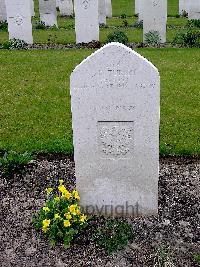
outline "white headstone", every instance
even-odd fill
[[[147,0],[135,0],[135,6],[136,4],[135,10],[136,8],[135,12],[138,12],[135,14],[138,14],[138,21],[143,21],[144,14],[143,13],[145,6],[145,1]]]
[[[56,7],[59,8],[59,0],[56,0]]]
[[[199,20],[200,18],[200,0],[188,0],[188,6],[189,4],[188,11],[188,19],[195,19]]]
[[[40,17],[40,21],[44,22],[46,26],[57,26],[57,15],[56,4],[56,0],[39,0],[39,7]]]
[[[31,14],[34,18],[35,14],[34,5],[34,0],[30,0],[31,12]]]
[[[99,33],[98,12],[98,1],[88,0],[74,0],[75,21],[76,42],[77,43],[82,43],[82,42],[86,43],[90,42],[94,40],[98,41],[99,39]]]
[[[159,122],[160,96],[160,80],[158,71],[155,66],[133,50],[119,43],[109,43],[83,61],[80,65],[76,67],[71,76],[71,100],[75,169],[77,181],[77,188],[80,193],[82,206],[87,210],[108,215],[134,216],[131,206],[138,207],[139,214],[156,214],[158,203],[159,149]],[[126,208],[128,204],[129,209],[125,211],[120,210],[119,206]]]
[[[6,21],[7,20],[7,16],[6,7],[5,0],[0,0],[0,21]]]
[[[112,1],[110,0],[105,0],[106,6],[106,17],[111,18],[112,18]]]
[[[144,17],[143,18],[143,38],[145,41],[145,34],[149,32],[150,31],[154,31],[158,32],[160,37],[161,43],[165,43],[166,41],[166,34],[167,14],[167,0],[145,0],[145,5],[143,13]]]
[[[63,16],[73,16],[73,1],[71,0],[60,0],[59,5],[60,15]]]
[[[106,5],[105,1],[107,0],[98,0],[99,16],[99,24],[103,24],[106,25]]]
[[[188,14],[188,0],[179,0],[179,14],[182,15],[185,10]]]
[[[24,0],[7,0],[5,1],[6,5],[7,15],[8,27],[9,35],[9,39],[18,39],[23,40],[27,43],[29,44],[33,43],[32,31],[31,14],[30,1]]]

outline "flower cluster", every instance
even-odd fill
[[[87,216],[82,213],[79,205],[78,204],[80,197],[76,189],[71,192],[65,187],[63,180],[59,180],[59,184],[58,188],[57,193],[51,188],[46,189],[47,196],[47,200],[44,206],[40,211],[40,214],[34,220],[34,224],[37,230],[41,230],[50,240],[52,244],[56,244],[58,240],[59,241],[63,241],[65,246],[69,246],[74,236],[82,229],[87,225]]]

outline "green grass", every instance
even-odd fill
[[[0,69],[1,73],[0,88],[0,149],[15,150],[19,152],[28,151],[32,152],[39,151],[72,153],[72,138],[69,85],[69,78],[72,71],[77,64],[81,62],[84,58],[93,52],[87,49],[80,50],[27,51],[0,51]],[[159,70],[161,77],[161,115],[160,138],[160,152],[170,154],[196,154],[200,155],[200,139],[199,135],[200,121],[200,111],[199,106],[200,92],[199,88],[200,80],[200,71],[199,67],[200,57],[200,49],[138,49],[137,51],[153,62]]]

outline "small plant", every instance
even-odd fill
[[[116,31],[112,33],[110,33],[107,37],[107,41],[106,41],[107,43],[112,42],[117,42],[125,44],[129,43],[128,42],[128,38],[126,34],[126,33],[120,31]]]
[[[153,267],[165,267],[169,266],[173,267],[174,265],[171,260],[172,256],[172,254],[169,247],[168,247],[161,245],[162,246],[158,246],[156,249],[154,257],[154,263]]]
[[[200,28],[200,19],[192,19],[187,21],[189,22],[187,23],[189,27],[193,27]]]
[[[144,38],[145,42],[146,43],[152,45],[156,45],[160,44],[161,41],[160,36],[158,31],[148,31],[150,32],[146,33]]]
[[[0,21],[0,30],[3,31],[7,31],[8,29],[8,25],[7,21]]]
[[[11,39],[11,40],[4,42],[0,47],[0,49],[6,49],[15,50],[13,49],[19,50],[23,50],[27,49],[27,43],[25,41],[17,39]]]
[[[200,265],[200,254],[198,254],[194,256],[194,260]]]
[[[36,23],[35,29],[38,29],[45,30],[46,28],[45,22],[41,21],[37,22]]]
[[[188,17],[188,14],[184,9],[181,14],[181,17],[186,18]]]
[[[123,20],[122,25],[124,27],[128,27],[129,25],[127,20]]]
[[[135,21],[133,25],[133,27],[139,29],[143,29],[143,21],[142,20],[140,21]]]
[[[36,230],[42,232],[49,240],[52,245],[56,245],[58,242],[62,242],[65,247],[69,247],[72,241],[77,234],[83,229],[87,226],[87,217],[80,211],[80,207],[78,204],[80,197],[77,191],[73,190],[72,192],[68,191],[64,185],[64,181],[60,179],[57,193],[51,188],[46,188],[47,196],[47,200],[44,206],[40,211],[38,215],[34,215],[33,224]]]
[[[12,177],[15,173],[20,174],[22,174],[25,170],[26,166],[33,158],[33,157],[30,153],[26,152],[22,154],[17,153],[13,151],[9,151],[11,152],[5,152],[3,156],[3,157],[0,158],[0,167],[2,168],[4,176],[8,177]]]
[[[101,227],[97,228],[92,237],[93,241],[94,241],[98,244],[97,245],[105,249],[108,254],[110,254],[124,248],[128,243],[128,241],[134,240],[133,239],[134,235],[133,234],[133,229],[131,225],[125,222],[116,220],[117,219],[110,219],[112,220],[107,220]]]
[[[176,34],[173,41],[173,44],[180,44],[181,46],[192,47],[200,47],[200,31],[191,28],[185,31],[181,31],[177,33]]]
[[[121,14],[120,18],[125,19],[127,18],[127,15],[125,14]]]

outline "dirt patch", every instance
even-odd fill
[[[16,176],[8,181],[3,178],[0,173],[1,219],[1,249],[0,265],[7,267],[11,266],[24,267],[43,267],[50,266],[54,267],[75,266],[102,266],[111,267],[139,266],[143,267],[148,266],[154,266],[157,260],[158,249],[163,247],[168,247],[170,252],[167,266],[176,266],[193,267],[198,266],[193,259],[194,254],[200,253],[200,159],[196,158],[160,158],[160,165],[159,190],[159,216],[155,217],[132,219],[126,220],[133,225],[135,236],[134,241],[124,249],[109,257],[103,250],[99,248],[88,238],[89,232],[86,231],[83,237],[77,239],[70,249],[64,249],[61,245],[53,248],[41,237],[32,229],[32,214],[40,209],[43,204],[45,197],[44,189],[48,186],[55,187],[59,179],[64,179],[70,188],[74,188],[76,182],[74,172],[74,163],[72,159],[63,155],[57,155],[59,156],[40,154],[37,160],[31,162],[28,167],[26,172],[22,177]],[[100,224],[103,218],[99,218],[95,223]]]

